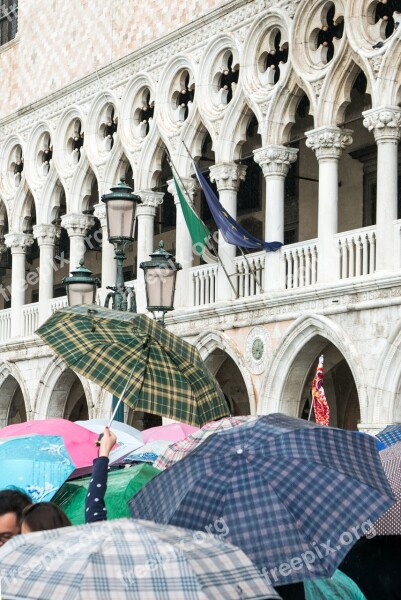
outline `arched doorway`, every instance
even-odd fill
[[[27,420],[26,409],[22,391],[16,379],[9,374],[4,381],[0,389],[0,427],[3,427],[12,424],[23,422]]]
[[[249,415],[251,412],[249,398],[245,382],[241,373],[237,365],[231,357],[223,349],[217,348],[206,358],[205,362],[209,369],[216,378],[224,394],[230,410],[230,414],[235,415]]]
[[[294,369],[298,369],[306,357],[313,359],[307,373],[302,390],[299,416],[308,419],[310,411],[312,382],[315,375],[320,354],[324,355],[324,379],[323,384],[330,411],[330,426],[347,429],[356,430],[360,419],[360,411],[359,400],[356,385],[350,367],[339,349],[320,335],[310,340],[300,352],[295,362]],[[314,420],[313,412],[310,420]]]
[[[60,376],[52,392],[47,410],[47,418],[54,418],[61,417],[72,421],[81,420],[87,420],[89,416],[88,406],[84,390],[81,382],[75,373],[71,369],[67,368]]]

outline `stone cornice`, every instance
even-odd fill
[[[369,110],[362,113],[364,118],[363,125],[371,132],[373,131],[376,141],[400,141],[401,137],[401,108],[388,106],[381,107]]]
[[[34,241],[34,238],[32,234],[18,233],[7,233],[4,237],[7,247],[11,248],[12,254],[18,254],[25,253],[28,247],[32,245]]]
[[[341,129],[337,127],[321,127],[314,130],[306,132],[306,146],[312,149],[316,154],[317,159],[340,159],[343,150],[353,142],[352,135],[353,131],[346,129]]]
[[[238,191],[241,180],[245,180],[246,170],[246,166],[233,163],[220,163],[210,167],[210,180],[215,182],[219,191],[224,190],[229,190]]]
[[[106,89],[113,89],[120,97],[123,92],[122,87],[138,73],[146,70],[151,71],[158,68],[181,52],[192,51],[205,46],[211,37],[227,30],[234,31],[251,24],[256,15],[264,13],[273,3],[268,0],[234,0],[165,35],[137,50],[85,77],[4,118],[0,122],[0,141],[11,133],[22,132],[40,120],[49,119],[58,115],[69,105],[86,105],[91,98]],[[294,5],[294,0],[283,0],[279,6]]]
[[[291,164],[297,160],[298,149],[277,145],[269,145],[253,152],[255,161],[257,163],[261,166],[265,178],[272,177],[286,177],[288,173]]]

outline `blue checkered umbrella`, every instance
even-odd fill
[[[269,586],[246,555],[240,550],[225,542],[222,527],[218,536],[130,519],[121,519],[110,522],[98,522],[93,524],[39,532],[15,537],[0,549],[0,572],[2,599],[7,600],[140,600],[244,600],[248,599],[263,600],[280,598],[273,588]]]
[[[226,539],[242,549],[273,583],[278,585],[331,575],[351,547],[368,529],[367,520],[373,521],[395,501],[380,462],[375,439],[371,436],[318,425],[283,415],[269,415],[249,424],[213,435],[185,458],[160,474],[143,488],[129,503],[133,516],[200,530],[208,530],[219,518],[225,522],[229,531]]]
[[[401,442],[401,423],[388,426],[382,431],[375,436],[388,447],[398,442]]]

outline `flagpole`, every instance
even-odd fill
[[[227,271],[224,264],[221,259],[218,253],[218,250],[211,235],[209,240],[213,250],[214,250],[216,257],[224,272],[227,278],[231,288],[234,294],[236,299],[238,299],[239,295],[232,282],[230,276]],[[169,153],[168,149],[166,147],[167,159],[171,167],[176,174],[189,200],[190,196],[183,181],[182,180],[173,162]],[[188,150],[188,149],[183,141],[184,145],[192,161],[193,161],[192,157]]]
[[[311,404],[309,412],[308,421],[310,421],[312,414],[313,406],[314,402],[313,393],[311,399]]]
[[[243,250],[240,246],[235,246],[239,248],[242,255],[248,267],[251,274],[252,274],[257,285],[259,286],[261,293],[264,293],[264,290],[260,282],[259,282],[256,274],[256,270],[252,267],[251,266]]]

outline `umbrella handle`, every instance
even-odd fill
[[[96,439],[95,445],[98,447],[100,447],[100,443],[104,435],[103,433],[100,433],[97,440]]]

